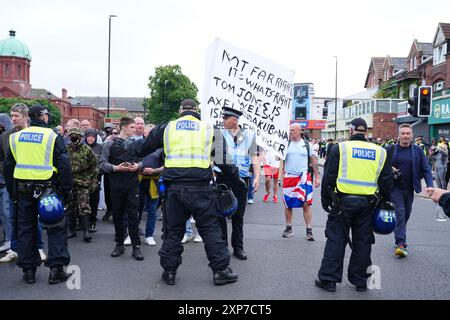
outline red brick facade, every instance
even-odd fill
[[[372,133],[374,138],[380,138],[384,140],[389,137],[397,137],[397,125],[394,121],[397,115],[393,113],[373,113],[373,129]]]
[[[27,97],[31,91],[30,78],[30,62],[27,58],[9,57],[0,56],[0,89],[7,87],[18,95],[23,98]],[[15,96],[11,92],[7,93],[4,89],[5,94],[4,96],[10,97]]]

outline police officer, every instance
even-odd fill
[[[160,263],[164,270],[162,280],[169,285],[174,285],[177,269],[182,262],[183,247],[181,243],[184,234],[186,221],[193,215],[196,222],[196,226],[203,240],[209,266],[213,271],[213,279],[215,285],[225,284],[237,281],[238,275],[232,271],[229,265],[230,256],[225,242],[222,238],[215,204],[210,183],[213,176],[210,159],[213,136],[213,131],[211,126],[200,120],[200,116],[197,111],[197,104],[191,99],[182,100],[179,111],[180,118],[163,125],[157,126],[152,130],[146,138],[128,144],[127,148],[130,153],[135,152],[138,156],[143,157],[159,148],[164,147],[165,165],[163,177],[166,190],[163,244],[159,251]]]
[[[323,289],[332,292],[336,291],[336,282],[342,282],[343,262],[347,242],[353,248],[348,269],[348,278],[351,283],[356,286],[357,291],[367,291],[367,269],[371,264],[371,246],[375,241],[372,229],[373,199],[374,194],[378,191],[382,199],[389,200],[389,193],[393,185],[392,173],[387,156],[386,150],[381,147],[366,141],[367,125],[364,119],[357,118],[352,120],[349,128],[351,136],[349,141],[342,142],[332,148],[325,164],[321,193],[322,207],[329,213],[325,232],[327,239],[321,266],[315,285]],[[352,229],[352,241],[349,236],[349,229]]]
[[[13,195],[16,219],[17,244],[18,258],[17,265],[24,270],[23,279],[26,283],[34,283],[36,269],[42,262],[36,245],[38,214],[38,196],[45,188],[54,187],[62,194],[66,204],[71,199],[72,176],[66,148],[63,139],[47,126],[49,115],[48,109],[41,105],[35,105],[29,109],[30,126],[10,136],[10,148],[7,152],[4,164],[4,169],[8,192]],[[70,261],[70,257],[67,245],[67,234],[66,223],[47,228],[48,242],[48,259],[44,265],[50,268],[49,283],[53,284],[64,281],[70,276],[64,271],[63,266],[67,266]]]
[[[242,112],[229,107],[222,107],[222,115],[224,128],[221,132],[222,136],[215,141],[215,164],[218,169],[217,178],[217,183],[223,183],[231,188],[238,201],[238,207],[237,212],[231,217],[232,225],[231,244],[234,250],[233,255],[241,260],[246,260],[247,256],[243,244],[243,219],[246,207],[248,189],[251,182],[250,166],[253,164],[254,175],[253,188],[253,192],[257,191],[259,187],[260,168],[259,163],[255,133],[240,127],[238,122]],[[227,231],[227,223],[225,218],[221,218],[220,221],[224,240],[227,241],[228,236]]]

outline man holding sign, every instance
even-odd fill
[[[221,130],[223,139],[218,139],[215,144],[215,151],[216,155],[215,162],[218,169],[217,179],[217,183],[223,183],[230,187],[238,200],[238,207],[237,211],[232,217],[232,232],[231,243],[234,250],[233,255],[241,260],[246,260],[247,256],[243,248],[243,218],[245,211],[247,197],[247,193],[251,175],[249,171],[251,163],[253,164],[254,172],[254,180],[253,184],[254,192],[258,190],[259,186],[260,168],[259,164],[255,134],[251,131],[243,129],[239,126],[238,122],[242,112],[225,106],[222,110],[222,115],[224,130]],[[227,241],[227,223],[225,218],[221,218],[220,223],[222,230],[222,238]]]

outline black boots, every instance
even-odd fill
[[[142,254],[140,250],[140,247],[138,246],[133,246],[133,249],[132,254],[133,258],[137,260],[137,261],[141,261],[144,260],[144,256]]]
[[[76,237],[76,219],[74,213],[70,212],[69,213],[69,226],[67,238],[69,239],[75,237]]]
[[[241,260],[247,260],[247,255],[243,249],[235,249],[233,253],[234,256]]]
[[[30,284],[34,284],[35,282],[35,274],[36,270],[34,269],[26,269],[28,270],[23,270],[23,278],[24,282]]]
[[[111,257],[117,257],[123,254],[125,250],[124,245],[122,245],[116,244],[116,246],[114,250],[111,254]]]
[[[336,282],[333,281],[323,280],[316,279],[315,281],[315,285],[318,287],[330,292],[335,292],[336,290]]]
[[[49,280],[48,280],[50,284],[57,284],[57,283],[66,281],[66,280],[72,275],[65,272],[62,266],[58,266],[60,267],[51,267],[49,276]]]
[[[213,277],[214,281],[214,285],[220,285],[228,283],[236,282],[238,279],[238,274],[234,273],[230,267],[226,267],[224,270],[220,271],[215,271]]]
[[[163,271],[162,276],[162,280],[168,285],[174,285],[175,283],[176,271],[169,270],[167,271]]]
[[[92,236],[90,236],[88,232],[89,226],[89,217],[86,215],[84,215],[80,217],[82,226],[83,234],[83,241],[85,242],[89,242],[92,240]]]

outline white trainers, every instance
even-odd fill
[[[44,249],[38,249],[40,256],[42,261],[46,261],[47,259],[47,257],[44,251],[42,250]]]
[[[151,246],[156,246],[156,243],[153,237],[149,237],[145,238],[144,242],[148,245]]]
[[[248,204],[253,204],[254,202],[254,200],[252,199],[248,199]]]
[[[17,253],[11,250],[8,250],[6,255],[2,258],[0,259],[0,263],[3,263],[14,262],[18,257]]]
[[[194,237],[192,235],[190,236],[186,234],[184,234],[184,236],[181,242],[181,244],[184,244],[189,241],[193,240]]]
[[[200,235],[198,234],[197,234],[194,239],[193,242],[198,243],[204,242],[203,241]]]
[[[131,239],[129,235],[128,235],[124,241],[124,245],[126,246],[130,246],[131,244]]]
[[[4,242],[2,246],[0,248],[0,254],[1,252],[5,252],[9,250],[10,250],[11,246],[11,242],[9,241],[5,241],[7,242]]]

